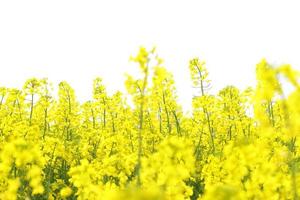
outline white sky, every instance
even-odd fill
[[[248,85],[255,85],[255,65],[264,57],[272,63],[289,63],[300,70],[300,14],[299,10],[300,2],[295,1],[259,0],[244,1],[240,0],[201,1],[177,0],[118,0],[95,1],[89,0],[53,0],[49,1],[39,0],[0,0],[0,85],[12,87],[21,87],[26,79],[32,77],[47,77],[55,84],[65,79],[75,88],[79,100],[83,101],[91,98],[92,80],[97,76],[103,77],[109,91],[124,90],[125,72],[134,72],[136,66],[129,62],[129,56],[136,53],[140,44],[150,48],[155,45],[159,54],[165,61],[166,68],[174,73],[180,100],[188,109],[192,93],[187,61],[195,56],[206,61],[215,91],[229,84],[233,84],[243,89]]]

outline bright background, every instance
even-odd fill
[[[188,60],[196,56],[206,61],[213,87],[212,92],[216,91],[225,85],[232,84],[244,89],[247,85],[255,85],[255,65],[264,57],[273,64],[289,63],[300,70],[300,14],[299,9],[300,3],[296,1],[258,0],[243,1],[239,0],[234,1],[226,0],[215,1],[211,0],[204,1],[174,0],[118,0],[95,1],[89,0],[53,0],[49,1],[39,0],[0,0],[0,86],[21,87],[26,79],[32,77],[48,77],[55,85],[64,80],[68,81],[76,91],[80,101],[91,99],[92,81],[96,76],[102,77],[109,91],[124,90],[125,72],[135,73],[135,65],[129,62],[129,56],[136,53],[140,44],[150,48],[155,45],[159,54],[165,61],[166,68],[174,73],[180,101],[185,108],[189,108],[192,92],[188,68]]]

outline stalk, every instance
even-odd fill
[[[29,123],[31,127],[32,123],[33,110],[34,96],[33,92],[31,95],[31,105],[30,112],[30,116]]]
[[[140,102],[139,119],[139,123],[138,140],[138,156],[137,173],[137,186],[140,187],[141,185],[140,173],[141,169],[141,165],[142,149],[142,138],[144,114],[144,104],[145,92],[147,84],[148,74],[148,60],[145,70],[145,76],[144,76],[142,88],[138,87],[139,90],[141,95],[140,100],[141,100]]]

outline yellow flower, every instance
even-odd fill
[[[72,189],[69,187],[65,187],[61,189],[60,194],[62,198],[64,198],[69,197],[72,193]]]

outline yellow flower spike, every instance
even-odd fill
[[[287,65],[282,65],[277,68],[278,73],[282,73],[296,88],[299,88],[299,74],[300,76],[299,72],[293,70],[290,65],[286,64]]]

